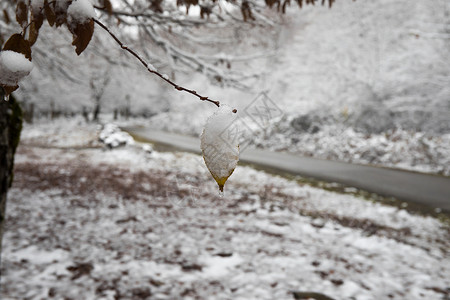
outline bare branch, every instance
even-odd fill
[[[220,102],[215,100],[209,99],[209,97],[200,95],[194,90],[189,89],[181,86],[170,80],[167,76],[160,73],[150,65],[138,54],[132,49],[123,44],[117,37],[117,36],[112,33],[103,23],[96,19],[93,21],[98,25],[110,35],[119,45],[122,49],[128,52],[138,59],[145,68],[151,73],[156,75],[179,91],[184,91],[193,95],[199,98],[200,100],[209,102],[214,104],[218,107],[220,107]]]

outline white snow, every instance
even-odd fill
[[[12,256],[14,259],[20,261],[25,260],[32,261],[37,264],[48,264],[54,262],[63,261],[68,259],[68,252],[61,249],[52,249],[51,251],[47,251],[40,249],[35,245],[31,245],[31,246],[21,249],[15,252]]]
[[[219,185],[220,190],[222,190],[225,183],[228,178],[233,172],[239,160],[239,146],[237,136],[230,128],[236,118],[236,114],[232,112],[232,108],[226,105],[221,105],[208,119],[203,130],[201,137],[201,147],[205,163],[212,175]]]
[[[92,4],[89,0],[74,0],[68,8],[67,12],[68,16],[68,22],[71,23],[75,22],[76,23],[84,23],[91,19],[96,17],[96,14]]]
[[[8,51],[0,51],[0,84],[8,86],[16,86],[21,79],[30,74],[30,73],[33,68],[33,63],[26,58],[23,54],[12,51],[6,50]]]
[[[213,256],[208,255],[204,257],[200,257],[199,260],[205,266],[203,270],[203,275],[207,278],[218,278],[223,277],[229,274],[235,268],[244,261],[237,253],[229,257]]]
[[[32,9],[33,15],[38,15],[39,13],[43,13],[42,10],[44,7],[44,0],[31,0],[30,4]]]
[[[110,123],[106,124],[105,124],[102,130],[99,135],[99,141],[103,143],[108,147],[111,148],[115,148],[121,146],[132,144],[134,143],[134,141],[132,137],[126,132],[122,131],[117,125]]]

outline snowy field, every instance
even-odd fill
[[[239,165],[226,185],[224,198],[219,197],[217,186],[204,166],[201,157],[192,154],[159,152],[137,143],[109,150],[98,142],[99,128],[95,125],[84,125],[71,121],[26,126],[16,158],[14,185],[9,194],[6,228],[2,258],[1,299],[234,299],[302,299],[300,292],[322,293],[334,299],[448,299],[450,294],[449,225],[433,218],[415,215],[401,209],[376,203],[348,194],[333,193]]]

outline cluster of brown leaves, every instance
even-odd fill
[[[17,23],[22,27],[22,33],[12,34],[0,50],[4,51],[8,50],[23,54],[27,59],[32,60],[32,52],[31,48],[35,43],[39,35],[39,31],[46,19],[51,27],[59,27],[65,24],[69,30],[73,35],[73,39],[72,46],[74,44],[76,53],[79,55],[86,49],[92,37],[94,30],[94,21],[91,19],[83,23],[79,23],[75,20],[69,19],[67,13],[68,8],[73,0],[65,1],[57,1],[45,0],[42,8],[38,9],[33,9],[28,0],[18,0],[15,11]],[[17,86],[2,86],[8,95],[19,87]],[[12,21],[5,9],[3,12],[5,22],[8,23]],[[106,9],[111,8],[110,0],[102,0]]]

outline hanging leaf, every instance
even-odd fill
[[[76,51],[77,55],[79,55],[85,50],[89,43],[92,37],[94,30],[94,22],[91,18],[88,22],[75,24],[75,26],[70,26],[69,29],[72,32],[73,36],[73,40],[72,45],[76,46]]]
[[[28,8],[25,2],[24,1],[20,1],[17,3],[16,10],[16,19],[19,24],[23,27],[25,27],[28,23]]]
[[[22,53],[18,53],[14,51],[9,50],[0,51],[0,86],[3,87],[7,95],[8,95],[18,88],[18,82],[23,78],[29,75],[33,67],[33,64]]]
[[[5,95],[8,96],[13,92],[19,88],[19,86],[17,85],[15,86],[2,86],[5,92]]]
[[[161,0],[151,0],[150,3],[151,1],[150,8],[151,10],[156,12],[159,13],[163,13],[163,9],[161,5],[163,1]]]
[[[39,33],[39,31],[43,23],[44,17],[44,16],[41,10],[36,10],[38,11],[32,11],[31,16],[31,23],[29,27],[29,35],[28,42],[29,40],[31,46],[35,43],[38,37]]]
[[[39,30],[36,26],[34,22],[30,24],[29,31],[29,35],[28,40],[31,46],[36,42],[39,34]]]
[[[7,41],[4,46],[2,50],[10,50],[18,53],[22,53],[25,57],[31,61],[31,47],[29,41],[25,40],[23,36],[20,34],[13,34]]]
[[[109,14],[107,15],[112,15],[112,13],[113,11],[111,2],[108,0],[101,0],[100,3],[103,7],[103,9]]]
[[[54,8],[54,4],[53,7],[50,4],[49,5],[47,0],[45,0],[44,9],[45,15],[49,25],[52,27],[55,24],[56,20],[56,15],[53,9]]]
[[[42,12],[40,12],[36,14],[32,13],[32,23],[34,23],[36,29],[39,30],[43,24],[44,16]]]
[[[235,121],[236,116],[230,107],[222,104],[219,109],[211,116],[208,119],[201,136],[201,147],[203,156],[205,163],[211,174],[216,181],[221,192],[223,192],[223,188],[225,183],[236,167],[239,159],[239,148],[237,136],[235,135],[233,130],[230,130],[230,126]]]
[[[4,9],[3,12],[4,16],[4,20],[6,24],[9,24],[10,22],[10,18],[8,13],[6,9]]]

